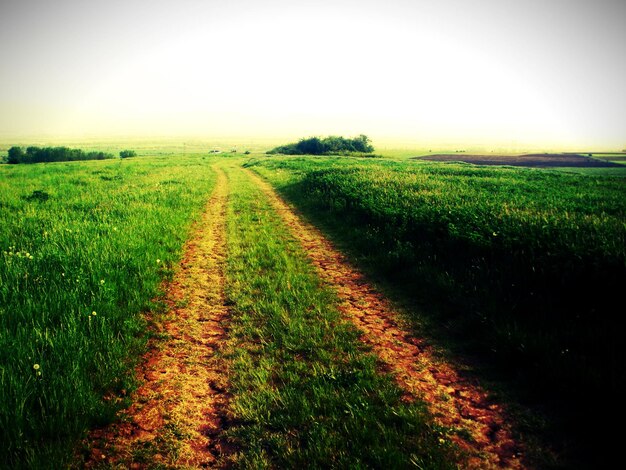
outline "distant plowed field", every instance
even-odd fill
[[[449,162],[463,162],[482,165],[502,165],[536,167],[612,167],[621,166],[618,164],[599,160],[579,154],[531,154],[515,156],[503,155],[486,155],[452,154],[437,154],[435,155],[428,155],[416,158],[421,160]]]

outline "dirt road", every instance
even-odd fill
[[[202,217],[185,247],[183,259],[172,282],[168,285],[166,302],[169,312],[157,335],[168,338],[152,340],[148,352],[136,373],[144,382],[134,395],[132,406],[121,414],[119,422],[109,427],[92,432],[87,441],[90,452],[87,469],[104,465],[122,468],[143,468],[160,464],[168,467],[213,467],[227,450],[218,435],[223,423],[225,408],[229,398],[226,365],[219,357],[218,353],[227,333],[229,313],[224,301],[224,266],[226,254],[225,230],[228,183],[223,171],[218,169],[216,186]]]
[[[86,467],[143,468],[160,464],[170,468],[218,467],[223,465],[231,451],[222,436],[229,399],[228,366],[219,353],[227,339],[229,314],[224,297],[224,267],[227,255],[225,234],[228,181],[223,171],[217,168],[218,179],[205,213],[185,247],[185,254],[173,281],[167,287],[167,303],[170,312],[161,327],[165,340],[155,339],[136,374],[146,380],[134,395],[132,406],[123,412],[116,424],[93,432],[85,442],[90,451]],[[275,192],[268,183],[249,170],[233,169],[246,172],[251,183],[261,188],[294,237],[299,241],[324,282],[338,294],[342,314],[362,332],[361,338],[380,359],[381,371],[390,373],[405,392],[405,400],[425,400],[439,424],[457,430],[452,439],[469,455],[470,468],[524,468],[522,446],[514,439],[504,408],[492,400],[479,384],[461,374],[455,365],[439,357],[427,343],[411,334],[392,305],[333,246],[317,229],[301,219]]]

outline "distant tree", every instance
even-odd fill
[[[356,151],[362,152],[369,153],[374,151],[374,147],[371,144],[371,142],[369,138],[365,135],[362,134],[353,140],[356,146]]]
[[[134,157],[136,156],[136,152],[133,150],[124,150],[119,152],[119,154],[121,158],[125,158]]]
[[[41,148],[34,146],[30,146],[26,148],[26,154],[24,158],[23,163],[36,163],[40,161],[39,156],[41,152]]]
[[[7,163],[11,164],[15,164],[22,163],[24,160],[25,154],[22,148],[17,146],[12,146],[8,151]]]
[[[320,138],[316,137],[306,139],[301,139],[296,146],[297,151],[298,149],[298,154],[303,154],[320,155],[325,153],[327,149]]]

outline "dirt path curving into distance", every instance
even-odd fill
[[[462,376],[453,365],[439,358],[425,342],[409,334],[389,302],[368,283],[364,276],[351,266],[348,262],[316,228],[302,220],[276,193],[269,183],[250,170],[246,170],[251,179],[263,190],[292,233],[301,243],[323,280],[336,291],[341,301],[340,310],[362,333],[362,341],[369,345],[382,362],[385,370],[392,373],[403,390],[407,391],[407,399],[422,398],[427,402],[438,423],[462,431],[453,437],[456,443],[469,454],[469,467],[474,468],[526,468],[522,461],[522,446],[513,439],[504,408],[491,400],[488,395],[476,382]]]
[[[88,438],[89,457],[85,468],[151,468],[159,464],[165,468],[178,467],[215,467],[228,452],[227,446],[220,439],[218,433],[224,426],[226,405],[229,400],[226,364],[215,355],[225,340],[229,315],[224,296],[224,268],[226,253],[226,205],[228,194],[228,181],[223,171],[218,168],[216,186],[203,215],[185,246],[183,258],[172,282],[168,284],[166,302],[169,311],[160,331],[168,340],[151,340],[150,348],[136,374],[146,380],[133,396],[133,404],[121,414],[119,422],[103,429],[93,431]]]

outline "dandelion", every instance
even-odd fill
[[[157,264],[160,264],[161,262],[160,258],[159,260],[158,258],[156,261]]]
[[[33,366],[33,368],[36,372],[37,371],[40,369],[40,365],[37,363],[36,362]]]
[[[103,279],[100,280],[100,285],[104,285],[105,284],[105,280]]]
[[[96,311],[92,311],[92,316],[96,316],[97,314],[97,312]]]

